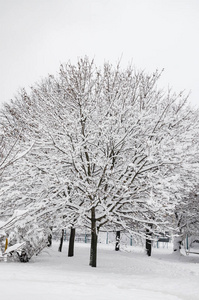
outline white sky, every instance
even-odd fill
[[[48,74],[56,74],[60,63],[70,60],[75,63],[78,57],[83,57],[87,54],[90,58],[94,58],[98,65],[108,60],[115,65],[122,56],[122,64],[125,65],[131,62],[139,69],[144,69],[149,72],[164,68],[161,83],[164,88],[171,87],[177,92],[182,90],[191,91],[190,100],[194,105],[199,105],[199,81],[198,77],[199,67],[199,0],[194,0],[0,0],[0,103],[8,101],[22,87],[28,87]]]

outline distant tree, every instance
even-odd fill
[[[63,243],[64,237],[64,229],[62,229],[62,234],[61,235],[60,242],[58,250],[60,252],[62,252]]]
[[[74,256],[74,249],[75,233],[75,228],[73,227],[71,227],[70,232],[69,246],[68,251],[68,256],[70,257]]]
[[[175,211],[174,212],[175,216],[174,223],[176,226],[176,230],[174,231],[173,246],[173,251],[176,253],[180,254],[183,242],[187,236],[191,237],[193,234],[193,236],[197,236],[199,232],[199,208],[198,203],[199,197],[197,193],[193,192],[188,195],[188,196],[184,198],[180,205],[176,205]]]

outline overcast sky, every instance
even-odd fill
[[[0,103],[7,102],[22,87],[27,88],[48,74],[56,74],[60,63],[70,60],[75,63],[78,57],[88,56],[95,59],[95,63],[99,65],[106,61],[116,64],[121,57],[123,66],[131,63],[138,69],[145,69],[148,73],[165,68],[161,81],[162,86],[166,88],[170,86],[177,92],[185,89],[187,93],[191,91],[190,100],[195,106],[199,104],[199,6],[199,0],[0,0]]]

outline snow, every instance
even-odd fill
[[[153,249],[153,257],[147,257],[144,253],[142,248],[136,247],[127,247],[118,252],[114,251],[114,245],[111,244],[107,245],[99,244],[98,257],[98,267],[94,268],[88,267],[89,255],[89,244],[76,243],[75,248],[75,256],[71,258],[67,257],[67,241],[64,244],[62,253],[58,252],[58,245],[55,241],[52,247],[44,250],[39,256],[33,257],[29,263],[7,262],[0,261],[1,273],[0,271],[0,278],[1,297],[8,300],[15,299],[15,300],[28,298],[30,300],[34,300],[38,297],[44,300],[66,299],[73,300],[88,300],[92,299],[99,300],[104,299],[124,300],[133,299],[146,300],[150,299],[157,300],[175,300],[184,299],[195,300],[199,299],[199,255],[179,256],[171,254],[171,248],[163,248]]]
[[[25,242],[21,243],[18,243],[10,247],[8,247],[4,253],[6,254],[10,252],[18,250],[24,245],[25,245]]]

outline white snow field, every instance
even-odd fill
[[[0,281],[1,299],[12,300],[34,299],[49,300],[91,300],[109,300],[131,300],[174,300],[181,299],[194,300],[199,299],[199,255],[194,255],[175,257],[170,248],[165,248],[153,249],[153,257],[146,257],[143,249],[139,247],[127,247],[118,252],[114,251],[114,245],[98,244],[98,268],[92,268],[88,265],[89,257],[89,244],[75,243],[75,256],[71,258],[67,257],[67,242],[64,243],[63,252],[57,252],[58,245],[55,241],[52,247],[46,249],[38,256],[31,259],[29,263],[11,262],[6,262],[0,261]]]

